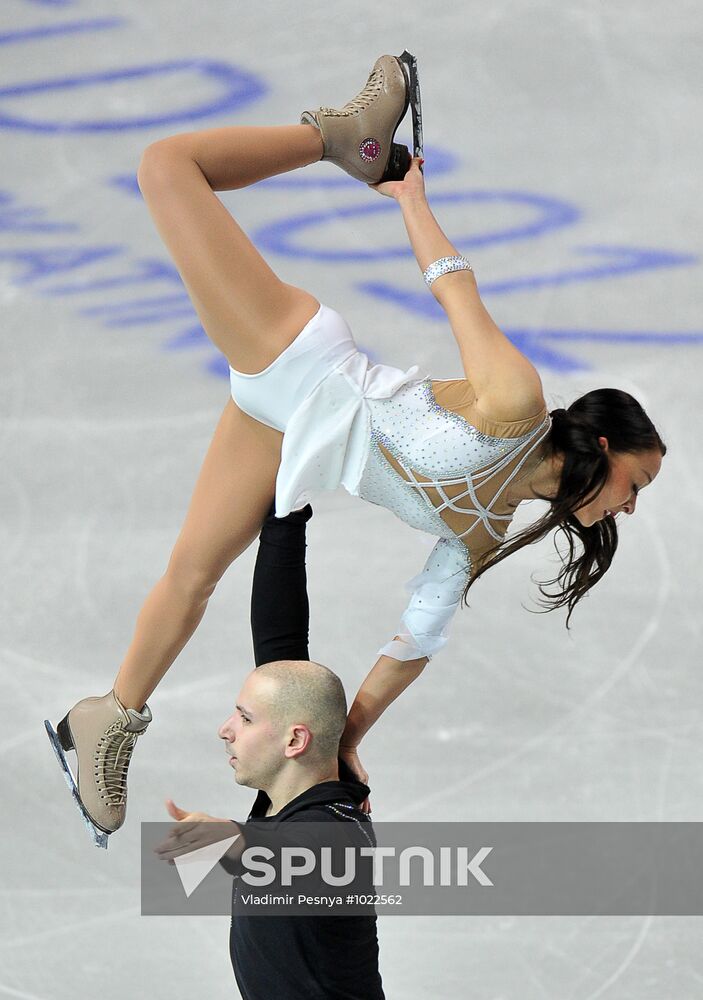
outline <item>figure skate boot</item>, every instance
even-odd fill
[[[363,90],[339,110],[323,107],[314,112],[306,111],[301,117],[301,124],[312,124],[320,130],[324,146],[323,159],[330,160],[353,177],[368,184],[375,184],[385,181],[402,179],[410,168],[411,156],[407,147],[394,142],[394,136],[410,105],[412,109],[414,156],[422,157],[422,119],[417,60],[405,50],[400,57],[385,55],[377,60]]]
[[[76,704],[58,725],[56,732],[49,721],[45,720],[46,730],[77,806],[96,846],[106,848],[108,836],[123,824],[126,812],[127,772],[136,740],[146,729],[153,716],[146,704],[141,712],[124,708],[112,691],[102,697],[86,698]],[[68,750],[76,750],[77,769],[75,780],[64,755]]]

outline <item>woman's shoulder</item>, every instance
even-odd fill
[[[540,392],[536,391],[526,395],[517,405],[513,399],[509,413],[504,407],[487,405],[483,400],[479,401],[471,383],[467,378],[461,379],[433,379],[431,384],[434,397],[438,404],[444,408],[458,414],[479,431],[492,437],[516,438],[530,432],[543,422],[548,412],[547,404]]]

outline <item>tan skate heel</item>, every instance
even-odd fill
[[[72,793],[97,846],[107,847],[107,835],[122,827],[126,814],[127,772],[137,737],[145,731],[153,716],[146,704],[140,713],[133,709],[124,709],[112,690],[105,696],[85,699],[77,703],[61,721],[55,733],[48,721],[45,726]],[[65,752],[75,750],[77,759],[77,771],[74,779],[65,757]]]
[[[411,156],[407,147],[394,142],[394,136],[412,100],[415,146],[421,148],[421,120],[416,60],[405,51],[400,57],[385,55],[377,60],[363,90],[339,110],[325,107],[302,113],[301,124],[313,124],[320,130],[323,142],[323,159],[330,160],[354,178],[369,184],[402,179],[411,166]]]

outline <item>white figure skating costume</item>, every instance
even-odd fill
[[[281,463],[276,481],[276,513],[280,518],[311,500],[317,490],[333,490],[342,485],[349,493],[387,508],[414,528],[440,536],[421,573],[405,585],[412,595],[398,631],[401,641],[390,641],[377,652],[402,660],[434,655],[445,645],[448,623],[455,612],[477,559],[504,536],[520,497],[516,487],[545,456],[550,423],[546,409],[528,419],[512,423],[489,421],[475,411],[473,389],[467,379],[435,380],[421,376],[417,365],[404,372],[389,365],[374,365],[357,348],[348,325],[338,313],[323,305],[291,345],[263,372],[250,376],[230,369],[232,397],[240,408],[260,421],[284,432]]]

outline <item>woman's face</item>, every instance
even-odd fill
[[[616,453],[608,450],[607,438],[601,437],[598,442],[608,451],[610,469],[608,478],[599,493],[583,506],[574,512],[576,519],[585,527],[591,526],[610,514],[614,515],[621,512],[632,514],[636,507],[639,492],[653,481],[660,469],[663,457],[657,448],[645,451]]]

